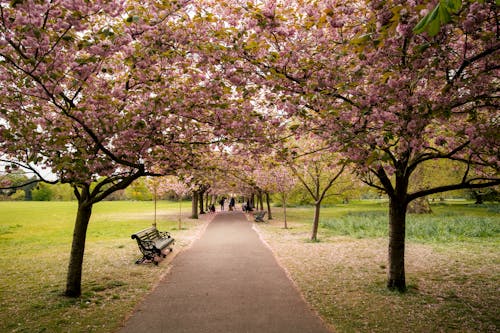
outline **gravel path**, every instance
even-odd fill
[[[242,212],[219,212],[208,226],[203,235],[186,251],[178,255],[174,260],[172,269],[125,323],[119,332],[124,333],[198,332],[259,333],[326,333],[330,332],[318,317],[309,308],[283,270],[277,263],[272,253],[264,244]]]

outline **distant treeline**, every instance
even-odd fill
[[[28,185],[20,187],[16,189],[0,190],[0,201],[67,201],[76,200],[72,187],[68,184],[58,184],[52,185],[40,182],[35,182]],[[126,200],[143,201],[150,201],[154,199],[153,194],[148,187],[145,177],[137,180],[125,190],[116,192],[106,199],[110,201]],[[476,203],[480,204],[484,202],[500,202],[500,192],[494,188],[490,188],[479,191],[455,191],[447,193],[441,193],[440,196],[433,196],[430,201],[438,201],[443,199],[458,198],[474,199]],[[365,187],[349,191],[341,195],[334,196],[327,198],[324,202],[325,205],[342,203],[347,203],[353,199],[378,199],[382,198],[379,194]],[[297,185],[289,194],[288,205],[295,206],[308,205],[312,204],[310,197],[307,193],[301,186]],[[32,180],[24,176],[13,177],[12,184],[24,184]],[[156,199],[160,200],[177,200],[175,193],[168,193]],[[280,199],[272,200],[275,205],[279,205]],[[187,195],[185,199],[191,199],[190,195]]]

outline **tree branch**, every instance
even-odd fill
[[[472,64],[476,61],[481,59],[489,55],[494,53],[500,49],[500,42],[497,42],[496,44],[480,53],[472,57],[464,59],[458,70],[456,72],[452,79],[450,80],[450,84],[446,85],[448,86],[452,84],[456,79],[460,77],[462,73],[468,66]]]
[[[379,179],[381,182],[383,187],[383,191],[385,192],[391,197],[395,195],[395,190],[383,167],[380,166],[377,170],[370,168],[370,171],[374,173]]]
[[[408,195],[407,198],[407,203],[420,197],[424,197],[429,195],[453,190],[466,189],[485,188],[500,185],[500,179],[491,179],[479,178],[475,178],[467,181],[456,184],[441,186],[429,189],[419,191]],[[471,183],[474,181],[487,181],[483,183]]]

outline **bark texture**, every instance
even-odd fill
[[[194,219],[198,219],[198,200],[199,196],[197,191],[193,191],[192,198],[192,211],[191,218]]]
[[[406,210],[407,206],[406,203],[400,201],[395,198],[390,198],[389,217],[389,248],[388,257],[389,265],[387,285],[388,289],[402,292],[406,291],[405,270],[405,246]]]
[[[84,201],[86,200],[79,200],[78,209],[75,224],[72,244],[68,269],[66,286],[65,295],[71,297],[79,297],[81,293],[82,267],[85,247],[86,234],[92,211],[92,205]]]
[[[315,205],[315,210],[313,223],[313,227],[311,236],[311,240],[315,241],[317,240],[317,236],[319,225],[319,221],[321,205],[321,202],[316,202]]]

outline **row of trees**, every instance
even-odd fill
[[[81,292],[81,273],[86,233],[93,205],[130,185],[140,177],[174,175],[188,182],[198,195],[215,185],[210,176],[221,171],[227,183],[236,178],[250,188],[287,193],[278,187],[265,190],[269,182],[255,174],[258,165],[286,164],[314,199],[318,214],[326,189],[305,185],[305,176],[329,175],[328,185],[352,176],[388,196],[390,233],[388,283],[390,289],[406,290],[404,267],[405,221],[408,205],[419,198],[452,190],[485,188],[500,184],[499,171],[498,51],[500,46],[497,6],[494,0],[464,2],[453,14],[453,20],[439,22],[437,32],[431,16],[423,25],[432,29],[419,35],[412,31],[424,14],[433,12],[437,1],[315,1],[287,0],[249,1],[185,0],[172,2],[142,1],[2,1],[0,8],[0,159],[6,170],[27,169],[44,182],[70,184],[78,201],[78,206],[65,295],[78,296]],[[421,181],[440,166],[440,161],[450,161],[457,176],[435,183]],[[297,167],[296,161],[308,157],[312,169]],[[1,181],[6,190],[20,185]],[[43,168],[51,169],[48,177]]]
[[[233,194],[243,197],[248,197],[260,191],[267,192],[271,197],[273,204],[281,206],[314,205],[316,195],[311,195],[310,191],[318,182],[324,188],[328,182],[330,170],[324,164],[312,169],[315,161],[311,158],[303,158],[295,161],[291,169],[282,164],[260,165],[258,171],[253,171],[245,184],[243,179],[232,178],[230,185],[219,174],[219,179],[212,177],[211,186],[206,179],[205,190],[199,200],[205,200],[204,208],[198,210],[199,214],[204,212],[209,203],[217,203],[217,197]],[[2,177],[8,179],[11,185],[20,184],[19,188],[0,190],[0,200],[13,201],[67,201],[76,200],[70,184],[50,184],[39,182],[23,185],[31,180],[24,175],[14,174],[7,174]],[[178,200],[178,195],[174,189],[165,188],[160,191],[155,189],[151,184],[154,180],[140,177],[125,189],[112,194],[103,200],[119,200],[152,201],[155,197],[159,200]],[[346,203],[353,199],[368,199],[385,198],[379,193],[350,176],[339,182],[327,192],[322,204]],[[493,188],[480,191],[452,191],[431,196],[432,200],[442,200],[448,198],[461,198],[472,199],[479,203],[486,201],[498,201],[498,194]],[[456,178],[456,173],[449,167],[448,172],[430,173],[418,181],[430,184],[441,182],[443,178],[450,179]],[[184,184],[187,193],[182,198],[191,200],[193,196],[188,184]],[[293,175],[293,169],[308,170],[308,165],[311,169],[311,173]],[[324,173],[316,177],[312,174],[316,170]],[[171,179],[162,182],[170,183]]]
[[[218,59],[229,56],[236,67],[233,72],[245,74],[246,84],[252,83],[267,87],[266,98],[286,114],[288,119],[301,119],[289,125],[296,135],[312,134],[327,144],[316,148],[339,152],[339,162],[353,164],[360,179],[389,196],[389,223],[390,227],[388,288],[406,290],[404,266],[406,212],[411,202],[432,194],[464,188],[484,188],[498,184],[499,152],[498,62],[499,32],[497,7],[494,1],[468,2],[463,5],[451,24],[445,25],[435,34],[415,34],[413,30],[423,13],[433,10],[435,2],[431,1],[353,1],[349,3],[333,1],[304,2],[300,1],[267,1],[262,6],[245,3],[236,9],[217,2],[213,6],[240,23],[224,30],[224,51]],[[441,160],[455,161],[460,180],[428,187],[414,180],[425,168]],[[221,35],[220,28],[214,38]]]

